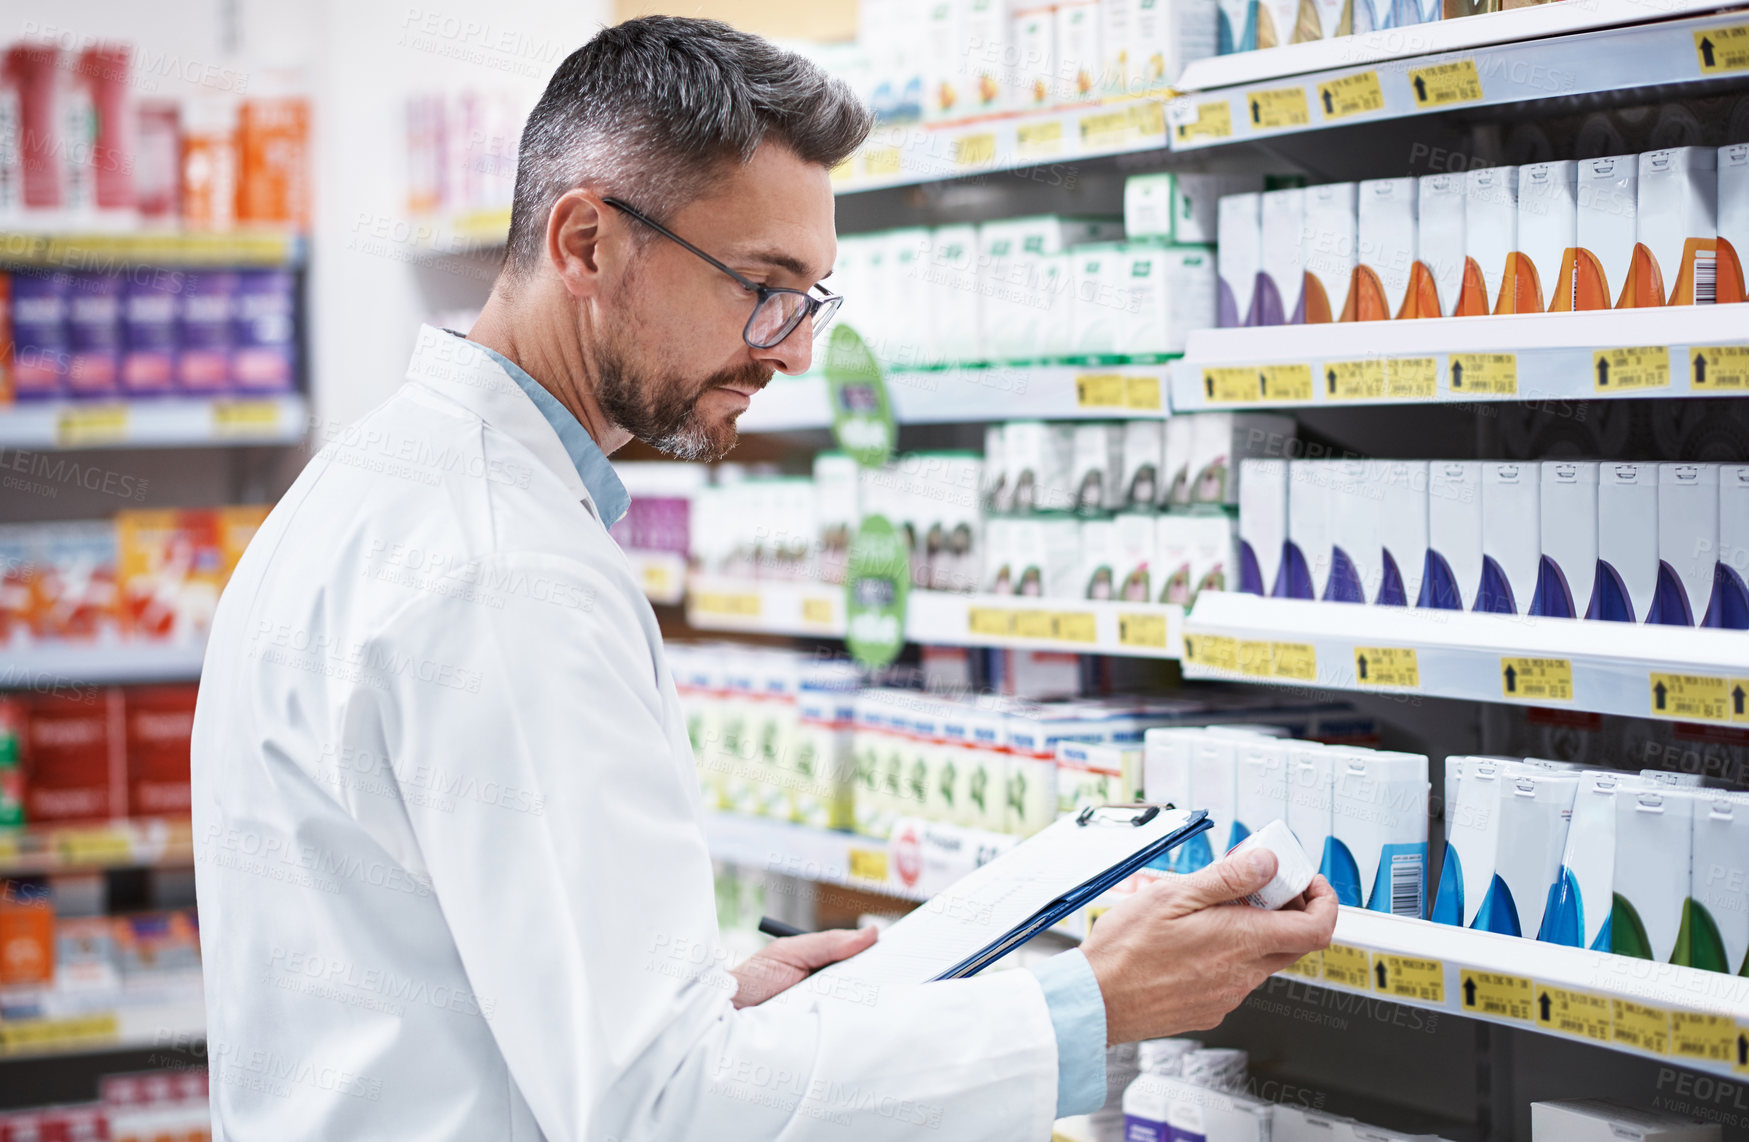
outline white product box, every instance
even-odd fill
[[[1072,269],[1072,255],[1067,252],[1044,255],[1037,259],[1038,290],[1046,306],[1039,314],[1036,331],[1036,343],[1029,352],[1032,358],[1051,359],[1068,356],[1072,353],[1074,308]]]
[[[1688,792],[1666,789],[1643,788],[1638,790],[1624,789],[1617,797],[1616,851],[1613,888],[1615,900],[1611,928],[1613,952],[1664,963],[1671,961],[1686,900],[1691,888],[1690,867],[1695,796]]]
[[[1464,927],[1475,926],[1494,882],[1501,832],[1501,803],[1506,777],[1503,764],[1496,759],[1482,758],[1447,759],[1448,773],[1455,759],[1460,764],[1456,795],[1447,806],[1447,844],[1434,905],[1428,917],[1434,921]]]
[[[1005,426],[1001,424],[990,424],[985,427],[983,454],[984,458],[983,482],[980,492],[980,502],[987,512],[997,514],[1006,513],[1009,509],[1005,444]]]
[[[1206,732],[1193,741],[1191,750],[1190,781],[1194,807],[1207,811],[1211,826],[1208,836],[1212,858],[1217,860],[1242,838],[1236,834],[1237,792],[1237,756],[1240,743],[1239,736]]]
[[[1539,526],[1541,555],[1536,590],[1528,614],[1579,619],[1587,615],[1596,574],[1598,550],[1598,487],[1599,465],[1595,462],[1569,461],[1544,461],[1540,466]]]
[[[1585,617],[1612,621],[1645,622],[1654,603],[1659,577],[1659,464],[1607,462],[1600,464],[1598,495],[1598,574],[1591,607]]]
[[[1138,91],[1156,91],[1176,84],[1183,69],[1190,62],[1217,54],[1218,0],[1131,0],[1133,4],[1132,31],[1140,72],[1134,77]]]
[[[1219,202],[1218,219],[1217,263],[1219,280],[1218,327],[1227,328],[1255,324],[1255,300],[1259,275],[1262,269],[1261,192],[1225,196]]]
[[[1571,262],[1577,243],[1577,162],[1568,160],[1529,164],[1520,168],[1518,187],[1518,246],[1523,274],[1517,281],[1510,312],[1549,312],[1570,310],[1568,299],[1560,295],[1559,286]]]
[[[1223,514],[1211,515],[1169,515],[1158,517],[1156,571],[1158,602],[1192,605],[1202,589],[1226,590],[1233,565],[1233,522]]]
[[[1715,579],[1715,593],[1708,620],[1714,625],[1730,629],[1749,629],[1749,465],[1720,465],[1719,470],[1719,541]]]
[[[1417,259],[1434,286],[1439,316],[1454,316],[1463,281],[1466,252],[1467,180],[1462,173],[1442,173],[1422,176],[1418,185]],[[1435,316],[1430,312],[1420,312],[1419,316]]]
[[[1118,559],[1116,525],[1111,519],[1090,519],[1082,522],[1080,530],[1080,597],[1095,600],[1111,600],[1117,596],[1116,582]]]
[[[920,534],[929,563],[929,584],[932,589],[963,593],[975,591],[982,580],[984,552],[982,541],[983,516],[979,509],[977,491],[982,479],[983,458],[969,453],[939,453],[926,457],[925,488],[931,503],[927,529]]]
[[[1507,775],[1499,788],[1500,825],[1498,854],[1495,863],[1495,898],[1478,919],[1477,926],[1485,930],[1540,939],[1550,886],[1557,882],[1566,845],[1574,802],[1581,779],[1576,773],[1521,773]]]
[[[1072,518],[1058,517],[1039,517],[1016,520],[1011,536],[1015,551],[1011,562],[1015,594],[1028,597],[1065,598],[1080,597],[1079,583],[1080,557],[1080,522]]]
[[[1103,58],[1101,47],[1099,4],[1091,0],[1073,0],[1055,7],[1056,30],[1055,103],[1073,104],[1099,99],[1103,87],[1101,73]]]
[[[1154,239],[1173,245],[1215,245],[1218,240],[1218,211],[1222,197],[1261,190],[1262,180],[1260,175],[1159,172],[1130,176],[1125,180],[1123,234],[1127,240]],[[1103,5],[1110,9],[1119,5]]]
[[[1200,727],[1157,727],[1144,731],[1143,792],[1144,801],[1154,804],[1170,804],[1180,808],[1190,808],[1190,772],[1191,740],[1202,732]]]
[[[1376,478],[1385,475],[1384,462],[1361,460],[1326,461],[1330,466],[1329,516],[1332,554],[1330,576],[1324,600],[1367,604],[1377,597],[1383,583],[1382,550],[1380,539],[1384,486]]]
[[[1142,749],[1127,745],[1064,741],[1057,746],[1057,785],[1059,812],[1068,813],[1088,804],[1134,803],[1142,799]]]
[[[1518,217],[1519,167],[1474,168],[1465,175],[1465,277],[1461,288],[1458,313],[1466,315],[1492,314],[1501,306],[1503,289],[1511,276],[1519,250]]]
[[[1072,353],[1082,356],[1116,355],[1125,325],[1132,319],[1128,311],[1130,296],[1126,279],[1127,257],[1120,243],[1082,245],[1070,252],[1072,291]]]
[[[1687,626],[1702,625],[1711,596],[1718,541],[1719,513],[1718,466],[1707,464],[1659,464],[1658,521],[1659,584],[1648,622]]]
[[[1300,10],[1298,0],[1256,0],[1256,49],[1265,49],[1292,43]]]
[[[1103,56],[1101,68],[1101,94],[1105,96],[1122,96],[1144,91],[1143,78],[1145,64],[1134,38],[1134,23],[1137,10],[1135,0],[1113,3],[1099,2],[1100,40]],[[1125,199],[1126,227],[1129,227],[1129,183],[1136,180],[1126,180]]]
[[[1165,421],[1163,471],[1159,504],[1163,506],[1187,506],[1191,503],[1195,472],[1191,467],[1194,452],[1193,441],[1194,428],[1199,422],[1199,417],[1188,415],[1173,415]]]
[[[1190,483],[1190,503],[1237,504],[1239,495],[1239,462],[1246,458],[1287,453],[1297,428],[1292,417],[1272,414],[1212,412],[1182,418],[1192,422],[1191,451],[1188,467]],[[1172,441],[1169,435],[1168,454],[1170,459]]]
[[[1353,1142],[1353,1119],[1308,1111],[1289,1103],[1278,1103],[1274,1113],[1271,1136],[1272,1142]]]
[[[1005,713],[980,700],[972,714],[964,716],[967,726],[966,764],[970,770],[968,804],[975,816],[970,822],[977,827],[1000,833],[1006,828],[1006,791],[1008,787],[1008,770]]]
[[[1262,192],[1259,199],[1259,238],[1260,250],[1256,305],[1257,319],[1251,324],[1264,325],[1297,324],[1302,320],[1303,267],[1301,246],[1304,226],[1305,192],[1301,187]]]
[[[823,580],[834,583],[843,582],[848,559],[849,546],[862,517],[859,495],[859,465],[848,455],[836,452],[823,452],[816,456],[813,467],[814,514],[819,531],[818,563]]]
[[[1055,77],[1057,65],[1056,25],[1053,9],[1047,5],[1020,9],[1017,4],[1010,26],[1011,58],[1013,62],[1012,86],[1009,92],[1009,107],[1015,110],[1044,109],[1053,105],[1055,98]]]
[[[1509,614],[1528,614],[1535,593],[1540,559],[1540,467],[1535,463],[1487,462],[1482,465],[1482,539],[1483,571],[1475,610]]]
[[[1043,215],[983,223],[979,228],[979,286],[982,296],[983,347],[992,360],[1030,360],[1068,352],[1068,338],[1055,327],[1072,319],[1071,297],[1061,272],[1063,251],[1076,244],[1114,240],[1122,235],[1122,226],[1114,220],[1071,218]]]
[[[1282,570],[1275,589],[1276,594],[1291,598],[1323,600],[1328,584],[1333,543],[1331,524],[1334,474],[1327,461],[1291,460],[1288,464],[1288,523]]]
[[[1087,422],[1074,425],[1071,485],[1074,491],[1073,509],[1084,514],[1114,511],[1123,506],[1123,490],[1122,486],[1124,427],[1123,423]]]
[[[924,118],[926,122],[944,122],[964,118],[968,113],[965,88],[966,42],[963,27],[963,14],[966,4],[959,0],[929,0],[927,22],[922,29],[922,46],[925,54],[924,77]]]
[[[1020,520],[992,518],[986,521],[984,527],[985,558],[984,563],[983,590],[987,593],[1007,595],[1014,593],[1015,574],[1015,529]]]
[[[1256,0],[1217,0],[1217,53],[1229,54],[1254,50],[1256,46]]]
[[[1425,755],[1344,748],[1333,751],[1332,847],[1332,882],[1343,904],[1417,918],[1424,916],[1427,855],[1428,762]]]
[[[1306,323],[1325,323],[1345,319],[1357,264],[1358,224],[1357,183],[1333,183],[1310,187],[1305,191],[1302,254],[1304,269],[1304,319]]]
[[[960,101],[967,115],[978,116],[1006,110],[1009,93],[1006,74],[1009,64],[1009,17],[1007,0],[961,0],[961,34],[965,48],[960,71],[963,90]]]
[[[1286,739],[1255,736],[1240,742],[1237,755],[1235,815],[1238,828],[1234,831],[1242,838],[1256,833],[1273,821],[1284,818],[1287,812],[1288,762],[1294,743]]]
[[[1639,159],[1637,241],[1651,259],[1644,280],[1636,283],[1634,302],[1639,305],[1712,304],[1716,299],[1716,252],[1718,201],[1717,149],[1708,147],[1682,147],[1641,153]]]
[[[928,301],[929,355],[932,360],[949,363],[981,360],[982,356],[979,293],[977,275],[978,251],[977,228],[971,224],[937,227],[932,231],[928,265],[925,275]]]
[[[1582,160],[1579,164],[1577,187],[1577,256],[1570,285],[1573,310],[1612,309],[1624,295],[1635,243],[1638,188],[1638,157],[1632,154]]]
[[[1291,741],[1286,765],[1287,803],[1285,819],[1303,849],[1317,866],[1325,866],[1334,824],[1333,814],[1334,776],[1339,757],[1339,753],[1316,742]]]
[[[1217,280],[1215,251],[1202,247],[1163,247],[1129,244],[1120,271],[1127,295],[1117,332],[1116,352],[1133,360],[1184,352],[1189,331],[1213,327],[1216,319]]]
[[[1164,452],[1165,422],[1159,420],[1136,419],[1125,422],[1122,446],[1123,473],[1120,488],[1122,506],[1139,509],[1152,509],[1161,499]]]
[[[1359,184],[1357,201],[1359,214],[1357,259],[1361,269],[1359,280],[1364,283],[1357,295],[1356,320],[1390,320],[1403,312],[1413,265],[1417,256],[1417,235],[1418,183],[1414,177],[1366,180]]]
[[[1536,937],[1549,942],[1604,951],[1609,950],[1609,924],[1613,902],[1616,812],[1616,800],[1624,785],[1620,774],[1595,772],[1580,775],[1551,909]]]
[[[1690,966],[1741,977],[1749,966],[1749,794],[1712,791],[1702,794],[1694,807],[1691,888],[1695,930]],[[1701,922],[1702,916],[1710,922],[1711,934]],[[1716,942],[1707,937],[1716,933]]]
[[[1432,609],[1474,610],[1483,567],[1482,463],[1478,461],[1434,461],[1429,464],[1428,500],[1429,567],[1416,606]]]
[[[1272,594],[1279,576],[1288,523],[1288,461],[1279,459],[1248,459],[1241,462],[1243,469],[1240,494],[1237,591],[1266,596]],[[1425,534],[1425,495],[1422,500],[1422,530]]]
[[[1117,560],[1115,571],[1117,597],[1129,602],[1147,602],[1153,600],[1154,568],[1158,559],[1155,514],[1126,512],[1115,517]]]
[[[848,828],[854,824],[851,810],[855,776],[851,748],[856,688],[861,676],[852,663],[812,663],[804,675],[798,699],[795,762],[795,781],[790,789],[790,820],[820,828]]]
[[[895,366],[913,368],[938,362],[940,358],[932,355],[932,231],[915,226],[888,232],[879,240],[885,251],[877,268],[873,257],[870,261],[871,272],[878,271],[885,279],[879,292],[883,305],[885,333],[883,337],[884,359]]]
[[[1718,303],[1740,302],[1749,297],[1749,227],[1749,142],[1719,148],[1717,156],[1718,182],[1717,229]]]
[[[1074,451],[1074,425],[1060,422],[1014,421],[1005,427],[1004,449],[1010,509],[1019,513],[1038,511],[1065,511],[1073,506],[1072,470]]]
[[[1719,1142],[1722,1128],[1716,1124],[1705,1124],[1673,1115],[1623,1106],[1602,1099],[1531,1103],[1532,1142]]]
[[[1427,559],[1428,539],[1428,490],[1429,464],[1425,461],[1390,461],[1368,460],[1369,478],[1380,490],[1377,525],[1380,551],[1380,584],[1370,601],[1381,605],[1414,606],[1420,597]]]

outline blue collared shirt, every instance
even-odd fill
[[[1106,1025],[1103,999],[1096,979],[1084,955],[1077,949],[1052,957],[1034,970],[1046,1000],[1058,1047],[1058,1117],[1091,1113],[1103,1105],[1106,1094],[1105,1053]],[[482,344],[482,348],[523,389],[559,437],[606,526],[611,528],[626,513],[630,496],[601,449],[580,423],[548,390],[515,363]]]

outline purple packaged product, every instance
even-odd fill
[[[17,273],[11,278],[15,397],[19,400],[52,399],[64,396],[69,363],[67,316],[69,275],[65,273]]]
[[[68,388],[76,397],[112,397],[119,394],[122,347],[121,299],[123,280],[118,274],[72,274],[68,295],[68,339],[70,354]]]
[[[193,393],[215,393],[224,391],[229,385],[236,295],[239,287],[238,273],[227,271],[188,273],[183,278],[181,340],[177,371],[180,390]]]
[[[249,271],[236,274],[239,282],[232,354],[232,381],[235,388],[256,392],[282,392],[292,389],[296,356],[294,316],[295,282],[292,274],[285,271]]]
[[[122,310],[124,345],[121,381],[123,390],[130,395],[152,395],[175,391],[180,295],[184,274],[142,271],[129,279],[124,287]]]

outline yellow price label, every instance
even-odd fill
[[[1040,122],[1021,124],[1017,130],[1017,147],[1020,154],[1027,158],[1048,158],[1062,153],[1063,127],[1061,120],[1053,119]]]
[[[980,167],[992,165],[996,158],[996,135],[986,132],[966,135],[955,139],[953,147],[956,166],[962,168]]]
[[[1079,120],[1079,135],[1081,147],[1086,151],[1124,145],[1135,141],[1141,137],[1141,125],[1127,108],[1110,111],[1102,111],[1084,115]]]
[[[1063,612],[1054,615],[1053,634],[1060,641],[1088,644],[1097,643],[1097,622],[1095,614],[1084,612]]]
[[[1124,405],[1127,409],[1134,411],[1160,411],[1163,407],[1161,377],[1148,375],[1146,376],[1131,376],[1126,378]]]
[[[1545,985],[1537,987],[1535,1022],[1543,1030],[1604,1043],[1612,1039],[1612,1019],[1611,1000],[1606,996]]]
[[[1380,993],[1404,999],[1443,1004],[1445,1000],[1445,970],[1443,961],[1381,953],[1375,957],[1373,969],[1374,990]]]
[[[1688,366],[1692,390],[1700,392],[1731,391],[1749,390],[1749,345],[1692,347],[1689,351]]]
[[[211,406],[211,427],[215,436],[260,435],[277,432],[280,425],[280,405],[272,400],[243,400],[215,400]]]
[[[888,875],[888,852],[883,848],[858,847],[850,848],[848,855],[849,873],[852,878],[867,881],[884,882]]]
[[[1322,952],[1322,976],[1326,982],[1360,990],[1370,990],[1372,978],[1371,956],[1366,950],[1339,944],[1332,944]]]
[[[1369,400],[1385,398],[1387,390],[1385,362],[1381,359],[1331,362],[1325,365],[1324,378],[1325,395],[1331,400]]]
[[[1205,400],[1218,403],[1255,403],[1261,399],[1261,375],[1258,370],[1247,367],[1204,368],[1202,376]]]
[[[1273,659],[1272,644],[1267,641],[1253,640],[1240,640],[1237,644],[1237,671],[1250,677],[1271,677]]]
[[[1733,1072],[1738,1075],[1749,1076],[1749,1023],[1739,1024],[1733,1063]]]
[[[1012,636],[1014,625],[1014,612],[1005,609],[984,607],[972,607],[968,612],[968,626],[970,633],[983,637],[1004,638]]]
[[[1385,647],[1355,647],[1356,683],[1361,686],[1377,686],[1416,689],[1420,686],[1417,651],[1411,648]]]
[[[826,626],[832,625],[835,617],[835,611],[831,600],[823,597],[805,597],[801,604],[801,616],[804,623]]]
[[[1474,58],[1467,58],[1447,63],[1409,70],[1408,77],[1417,108],[1426,109],[1482,100],[1483,90]]]
[[[1315,981],[1322,978],[1322,966],[1323,954],[1319,952],[1312,952],[1302,957],[1283,970],[1284,974],[1299,976],[1306,979]]]
[[[1151,100],[1134,104],[1130,107],[1130,114],[1138,132],[1144,137],[1156,140],[1164,145],[1166,128],[1165,107],[1163,103]]]
[[[1268,130],[1307,125],[1310,117],[1305,88],[1301,86],[1255,90],[1246,93],[1247,114],[1254,129]]]
[[[873,148],[866,152],[863,159],[864,174],[870,178],[880,178],[897,176],[901,170],[901,148],[891,145]]]
[[[13,1022],[0,1022],[0,1054],[19,1054],[96,1045],[114,1041],[119,1037],[119,1018],[112,1012],[55,1019],[30,1019]]]
[[[1264,366],[1259,372],[1259,390],[1261,399],[1268,401],[1308,401],[1314,398],[1310,365],[1304,364]]]
[[[1612,1041],[1661,1056],[1669,1053],[1670,1011],[1621,999],[1612,999]]]
[[[1666,388],[1670,386],[1669,350],[1662,346],[1594,350],[1594,390],[1599,393]]]
[[[1040,610],[1021,610],[1014,613],[1013,632],[1016,637],[1034,640],[1051,640],[1054,636],[1053,616],[1051,612]]]
[[[1529,978],[1501,973],[1489,973],[1465,969],[1460,972],[1460,1000],[1463,1014],[1490,1016],[1532,1023],[1535,1014],[1534,985]]]
[[[76,405],[64,408],[59,412],[56,422],[56,441],[60,447],[74,447],[118,442],[126,438],[128,427],[128,405],[120,403],[110,404]]]
[[[1075,378],[1077,407],[1094,409],[1121,408],[1125,407],[1127,389],[1126,378],[1119,374],[1081,374]]]
[[[1731,1065],[1737,1063],[1737,1041],[1739,1030],[1734,1019],[1728,1016],[1682,1011],[1671,1011],[1670,1020],[1670,1052],[1672,1056],[1704,1062]]]
[[[1654,716],[1706,721],[1728,722],[1732,720],[1733,702],[1730,679],[1723,677],[1652,672],[1649,676],[1651,711]]]
[[[1167,621],[1165,615],[1126,613],[1120,613],[1118,619],[1119,645],[1126,647],[1155,650],[1164,650],[1167,644]]]
[[[1271,643],[1271,672],[1273,676],[1304,681],[1315,681],[1317,676],[1315,647],[1309,644],[1286,642]]]
[[[1393,358],[1386,362],[1388,396],[1398,399],[1430,399],[1436,395],[1437,379],[1437,360],[1431,357],[1415,358]]]
[[[9,830],[0,833],[0,873],[5,872],[5,866],[18,860],[21,853],[21,846],[19,837]]]
[[[1451,354],[1449,372],[1449,385],[1452,395],[1517,395],[1516,355],[1508,353]]]
[[[1191,114],[1175,125],[1175,137],[1182,142],[1189,142],[1199,138],[1213,140],[1229,138],[1233,133],[1231,106],[1225,99],[1197,103]]]
[[[835,184],[840,184],[850,181],[854,176],[854,163],[852,158],[847,158],[836,165],[832,167],[829,173],[830,181]]]
[[[1384,101],[1377,71],[1369,70],[1319,84],[1318,95],[1325,121],[1334,121],[1382,110]]]
[[[1702,75],[1710,75],[1749,70],[1749,24],[1738,24],[1693,33],[1698,64]]]
[[[737,593],[703,592],[694,596],[694,612],[704,615],[755,618],[761,614],[761,597],[756,593]]]
[[[1749,724],[1749,678],[1733,678],[1729,693],[1731,704],[1731,722],[1741,724]]]
[[[131,836],[123,830],[106,827],[70,829],[55,835],[55,845],[60,861],[69,866],[110,865],[129,862],[135,857]]]
[[[672,586],[672,578],[669,567],[663,563],[655,561],[646,561],[640,567],[641,583],[646,596],[657,599],[664,599],[670,597]]]
[[[1514,657],[1502,657],[1500,670],[1503,697],[1530,700],[1572,701],[1573,696],[1572,667],[1570,660],[1554,658]]]
[[[1184,638],[1186,660],[1213,669],[1233,671],[1238,670],[1239,654],[1238,640],[1227,636],[1186,634]]]

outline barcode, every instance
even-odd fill
[[[1694,304],[1707,304],[1714,303],[1716,298],[1716,250],[1700,250],[1696,251],[1694,267]]]
[[[1422,917],[1424,858],[1419,854],[1401,854],[1392,856],[1390,875],[1390,913],[1395,915],[1417,918]]]

